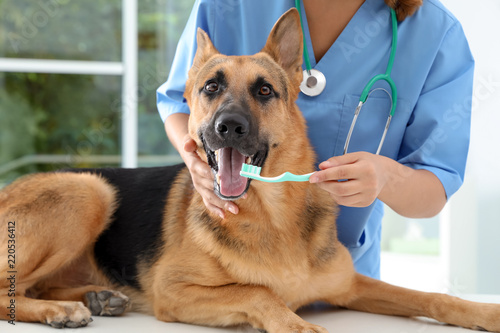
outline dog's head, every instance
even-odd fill
[[[301,150],[308,149],[308,142],[300,139],[305,135],[305,125],[301,114],[295,104],[302,78],[302,34],[299,15],[295,9],[291,9],[282,16],[274,26],[262,51],[252,56],[224,56],[217,51],[204,31],[198,30],[197,39],[198,47],[186,85],[185,97],[190,108],[189,133],[198,145],[198,153],[210,166],[214,174],[214,190],[221,198],[231,200],[241,197],[249,188],[250,180],[239,175],[243,163],[255,165],[263,168],[261,175],[293,169],[292,154],[300,154]]]

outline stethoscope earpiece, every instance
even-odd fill
[[[326,79],[322,72],[315,69],[311,69],[310,71],[306,70],[303,71],[303,79],[300,85],[300,89],[304,94],[312,97],[318,95],[322,93],[326,86]]]

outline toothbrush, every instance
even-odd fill
[[[308,174],[300,175],[296,175],[289,172],[286,172],[278,176],[274,177],[266,177],[260,176],[261,167],[259,167],[243,163],[240,173],[241,176],[261,181],[273,183],[289,181],[299,182],[303,182],[308,181],[310,177],[314,172]]]

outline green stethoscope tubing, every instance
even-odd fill
[[[391,108],[379,146],[376,152],[377,156],[380,152],[386,136],[392,117],[394,116],[397,104],[397,89],[394,81],[391,76],[392,69],[394,64],[397,46],[398,33],[397,20],[395,10],[391,8],[392,38],[391,50],[387,67],[385,73],[374,76],[366,85],[363,90],[348,134],[344,148],[344,154],[346,153],[348,148],[354,127],[359,114],[363,105],[367,100],[372,88],[377,81],[384,80],[389,84],[391,91]],[[295,0],[295,6],[299,12],[301,26],[303,34],[303,53],[306,70],[309,75],[312,68],[310,62],[309,54],[307,48],[306,37],[304,31],[301,10],[300,0]]]
[[[369,94],[370,90],[377,81],[381,80],[385,80],[390,86],[392,93],[392,107],[390,113],[391,117],[394,116],[397,100],[397,89],[395,83],[391,77],[391,74],[394,63],[397,46],[397,38],[398,34],[397,21],[395,10],[391,8],[392,36],[392,42],[390,55],[386,71],[384,74],[377,75],[370,80],[363,90],[359,101],[365,103]]]
[[[303,53],[304,61],[306,68],[307,72],[310,73],[312,67],[311,67],[309,55],[307,48],[307,44],[306,37],[304,31],[301,9],[300,0],[295,0],[295,6],[299,13],[300,20],[302,32],[303,32]]]

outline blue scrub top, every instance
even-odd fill
[[[398,90],[397,108],[386,138],[381,154],[415,169],[425,169],[434,173],[442,182],[448,198],[460,187],[463,181],[469,142],[474,61],[461,25],[453,15],[437,0],[424,0],[424,4],[414,15],[398,24],[398,46],[392,75]],[[367,82],[374,76],[385,72],[390,53],[392,33],[389,9],[382,0],[366,0],[335,42],[319,62],[315,61],[306,15],[303,15],[306,42],[312,67],[322,72],[327,80],[326,88],[319,96],[311,97],[300,94],[297,103],[307,120],[309,137],[317,153],[319,162],[341,154],[360,95]],[[196,50],[196,30],[199,26],[208,33],[217,49],[223,54],[232,55],[254,54],[261,50],[273,25],[283,13],[294,6],[294,0],[269,1],[265,0],[197,0],[188,22],[179,42],[168,80],[157,91],[158,108],[163,121],[172,113],[190,113],[183,97],[186,78]],[[340,207],[340,214],[337,220],[339,239],[349,249],[358,272],[375,278],[379,278],[381,225],[384,205],[377,199],[371,206],[364,208]],[[390,109],[390,99],[385,92],[379,90],[371,94],[360,114],[349,147],[349,152],[360,151],[376,152]],[[375,85],[391,91],[384,81]]]

